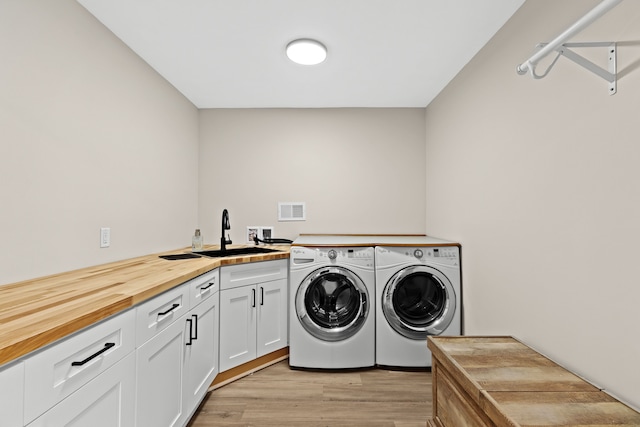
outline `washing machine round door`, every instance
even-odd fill
[[[326,341],[339,341],[347,339],[357,333],[363,325],[369,312],[369,298],[367,289],[363,282],[356,274],[349,270],[338,266],[317,269],[308,275],[300,285],[296,293],[295,304],[297,316],[305,330],[316,338]]]
[[[455,290],[447,277],[438,270],[427,266],[420,265],[408,267],[399,271],[391,277],[384,289],[381,301],[383,312],[390,326],[396,331],[407,338],[419,340],[424,339],[429,335],[439,335],[448,327],[454,317],[456,306]]]

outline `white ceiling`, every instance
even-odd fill
[[[277,108],[370,107],[426,107],[525,1],[523,0],[77,0],[144,60],[199,108]],[[296,38],[315,38],[328,47],[328,60],[317,66],[296,65],[285,57],[285,46]]]

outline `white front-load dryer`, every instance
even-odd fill
[[[373,305],[375,293],[374,247],[301,247],[293,246],[290,251],[290,272],[289,363],[291,367],[329,369],[335,369],[369,367],[375,365],[375,309]]]
[[[375,248],[376,278],[376,365],[407,367],[431,367],[431,354],[427,346],[426,338],[430,335],[461,335],[461,286],[460,255],[458,246],[448,246],[432,247],[427,246],[411,247],[392,246],[388,247],[379,246]]]

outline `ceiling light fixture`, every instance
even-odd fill
[[[286,48],[286,52],[289,59],[297,64],[306,65],[316,65],[321,63],[327,58],[327,49],[323,44],[315,40],[309,39],[298,39],[289,43]]]

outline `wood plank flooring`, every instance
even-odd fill
[[[316,371],[290,369],[286,360],[215,390],[207,396],[189,425],[191,427],[289,427],[293,426],[316,427],[424,427],[432,412],[431,403],[432,392],[431,373],[425,370],[392,370],[376,368],[344,371]]]

